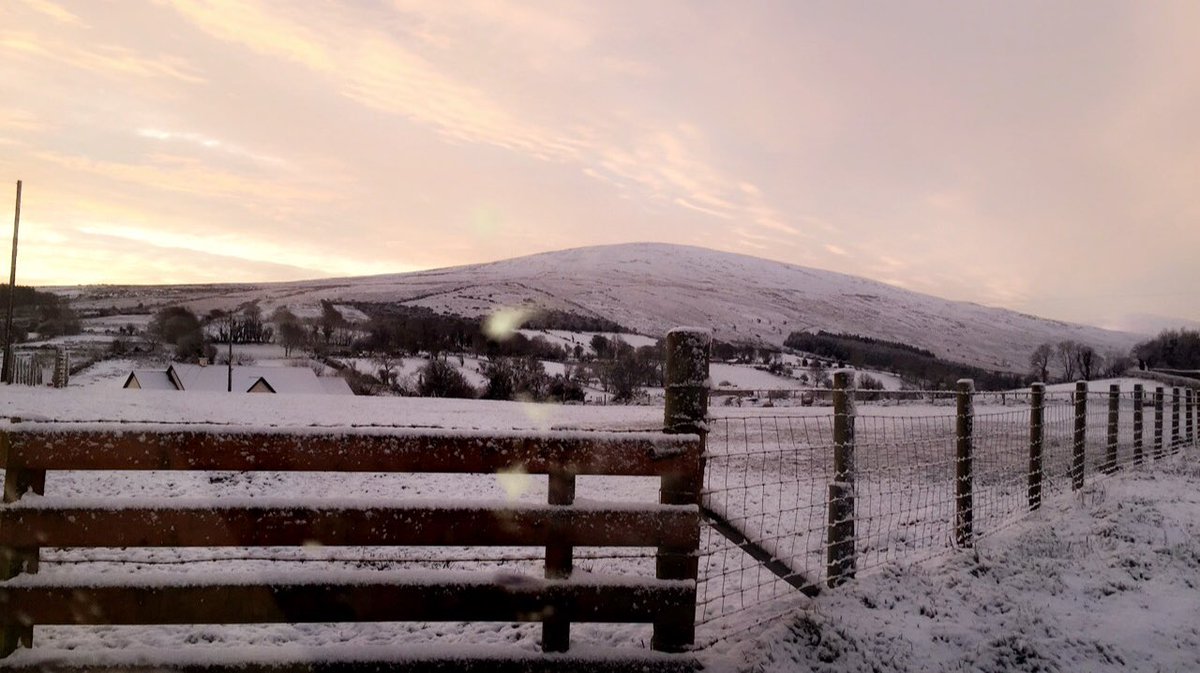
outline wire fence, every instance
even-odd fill
[[[928,559],[957,548],[962,525],[968,525],[966,544],[1020,520],[1044,498],[1102,479],[1120,470],[1163,458],[1187,446],[1196,447],[1200,411],[1195,408],[1197,397],[1162,390],[1162,407],[1156,406],[1155,388],[1138,395],[1133,391],[1085,392],[1082,405],[1075,391],[1044,393],[1039,407],[1030,393],[969,393],[968,499],[963,500],[961,415],[953,405],[848,407],[852,466],[852,575],[896,562]],[[800,414],[767,416],[720,416],[710,420],[703,505],[713,525],[703,532],[697,622],[710,627],[710,641],[731,624],[742,626],[772,619],[772,599],[796,595],[797,588],[812,595],[830,583],[836,522],[830,520],[832,486],[847,478],[835,474],[835,455],[839,449],[836,408],[802,409]]]

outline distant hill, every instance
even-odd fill
[[[991,369],[1025,372],[1030,352],[1041,342],[1073,339],[1103,350],[1128,351],[1140,336],[1046,319],[1007,310],[942,299],[859,277],[689,246],[641,243],[571,249],[482,264],[395,275],[256,285],[125,287],[104,286],[59,290],[77,296],[80,306],[155,306],[167,303],[186,303],[198,310],[231,306],[257,298],[268,311],[273,305],[314,306],[320,301],[400,303],[466,316],[486,315],[503,308],[549,309],[610,320],[643,334],[660,335],[675,325],[709,326],[718,339],[781,345],[792,331],[811,330],[854,334],[914,345],[947,359]]]

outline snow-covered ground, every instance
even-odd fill
[[[69,381],[69,388],[91,388],[96,387],[113,389],[122,387],[134,369],[163,368],[167,366],[166,362],[152,362],[121,358],[96,362],[71,377]]]
[[[81,320],[83,330],[89,332],[112,334],[118,333],[120,329],[132,326],[139,330],[145,330],[154,316],[150,314],[117,314],[113,315],[88,317]]]
[[[322,317],[323,313],[323,307],[319,304],[286,304],[286,307],[297,317],[303,319],[316,319]],[[370,319],[367,315],[355,307],[343,304],[334,304],[333,307],[347,322],[354,323],[365,322]]]
[[[586,406],[454,399],[304,395],[288,395],[286,401],[278,396],[196,392],[182,395],[174,391],[123,390],[114,395],[84,388],[52,389],[0,386],[0,420],[7,417],[77,421],[169,422],[271,427],[341,426],[420,427],[514,430],[543,430],[566,428],[621,430],[629,429],[650,430],[662,427],[663,411],[660,407]]]
[[[784,614],[759,633],[737,641],[729,640],[710,647],[712,670],[774,672],[1041,671],[1049,672],[1200,671],[1200,462],[1192,455],[1089,486],[1080,496],[1058,496],[1030,517],[980,541],[975,551],[957,552],[934,563],[893,565],[812,600],[793,598],[780,609]]]
[[[711,363],[710,368],[710,378],[714,384],[714,389],[729,388],[744,390],[771,390],[794,389],[811,387],[797,379],[785,376],[776,375],[769,372],[757,369],[752,366],[720,363]]]

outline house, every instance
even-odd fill
[[[232,370],[232,392],[296,394],[328,394],[349,395],[353,392],[342,377],[318,377],[311,369],[299,367],[278,367],[234,366]],[[214,366],[174,363],[165,370],[134,370],[127,378],[123,387],[127,389],[222,392],[229,391],[230,369],[224,366]]]

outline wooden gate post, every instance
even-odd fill
[[[1028,506],[1031,511],[1038,509],[1041,503],[1043,472],[1044,418],[1044,405],[1045,383],[1034,383],[1031,388],[1030,429],[1028,484],[1027,494],[1028,500]]]
[[[828,487],[827,568],[827,582],[830,587],[835,587],[854,577],[856,565],[855,550],[855,495],[854,491],[855,469],[855,401],[854,392],[850,385],[852,373],[840,370],[833,376],[834,430],[833,481]]]
[[[1143,384],[1134,384],[1134,391],[1133,414],[1133,460],[1136,465],[1142,464],[1144,459],[1144,388]]]
[[[1087,408],[1088,385],[1086,381],[1077,381],[1074,397],[1074,411],[1075,415],[1071,474],[1073,490],[1081,490],[1084,485],[1086,450]]]
[[[973,543],[973,426],[974,417],[973,404],[974,385],[972,379],[962,379],[957,382],[956,449],[955,489],[956,497],[955,538],[956,544],[961,547],[970,547]]]
[[[27,492],[41,495],[45,493],[46,470],[29,469],[20,464],[12,452],[8,433],[0,430],[0,456],[4,459],[5,471],[3,503],[15,503]],[[39,548],[0,547],[0,580],[10,579],[22,573],[38,573],[40,552]],[[32,647],[33,625],[0,627],[0,658],[9,655],[20,645]],[[13,423],[18,423],[20,419],[13,419]]]
[[[709,362],[711,343],[711,331],[695,328],[677,328],[668,332],[666,342],[666,380],[664,414],[664,430],[668,433],[698,434],[701,438],[701,452],[693,468],[687,472],[665,475],[661,478],[660,500],[662,504],[699,506],[704,477],[703,447],[707,432],[707,416],[709,392]],[[695,643],[695,604],[693,587],[693,600],[684,608],[666,614],[653,625],[652,648],[659,651],[678,652],[685,650]],[[699,556],[699,527],[687,546],[659,546],[656,558],[656,577],[660,579],[683,580],[696,580],[698,576]]]
[[[1120,400],[1120,384],[1111,384],[1109,389],[1107,427],[1107,439],[1104,472],[1108,474],[1115,473],[1118,469],[1119,410]]]
[[[1164,407],[1165,391],[1164,387],[1160,386],[1155,388],[1154,401],[1154,455],[1155,459],[1161,459],[1164,454]]]
[[[547,652],[564,652],[569,649],[570,631],[570,622],[562,616],[552,613],[544,616],[542,623],[542,649]],[[573,548],[570,544],[555,543],[545,546],[545,575],[547,579],[568,579],[573,571]],[[565,470],[557,469],[548,474],[548,505],[573,505],[575,498],[576,479],[574,474]],[[552,537],[560,540],[565,532],[555,525],[556,533]]]
[[[1181,391],[1179,387],[1172,387],[1172,394],[1171,430],[1170,453],[1176,452],[1181,444],[1180,425]]]

